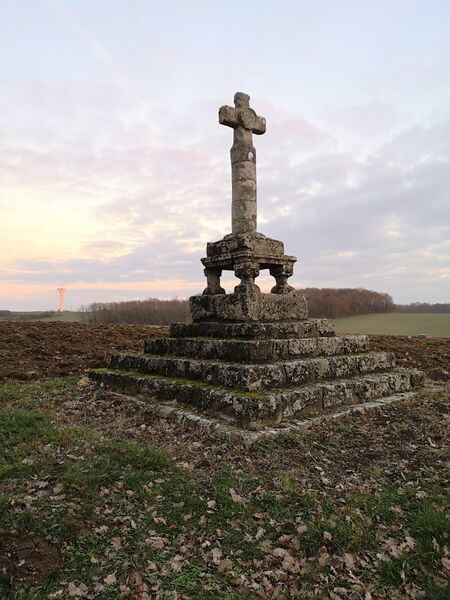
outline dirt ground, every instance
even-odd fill
[[[26,380],[44,377],[57,377],[82,373],[87,369],[105,366],[107,358],[111,353],[122,351],[142,351],[144,339],[167,335],[168,327],[108,324],[88,324],[73,322],[22,322],[6,321],[0,323],[0,381],[13,380]]]
[[[393,352],[396,358],[397,365],[401,367],[413,367],[423,370],[428,378],[435,381],[448,381],[450,378],[450,339],[446,338],[439,338],[414,340],[401,336],[370,336],[371,348],[376,350]]]
[[[31,380],[27,383],[4,384],[6,410],[37,408],[51,417],[52,425],[64,431],[74,427],[101,433],[105,440],[136,442],[139,448],[155,448],[165,453],[183,474],[182,485],[188,477],[208,500],[209,511],[197,522],[189,512],[171,529],[172,546],[158,550],[158,572],[147,572],[139,562],[131,576],[120,561],[121,551],[136,556],[133,535],[147,509],[135,513],[130,490],[113,502],[122,489],[104,484],[104,473],[94,487],[99,490],[94,517],[81,526],[74,543],[63,538],[46,539],[48,503],[72,528],[81,484],[73,494],[68,483],[55,479],[49,467],[21,485],[16,475],[5,490],[12,496],[9,513],[19,522],[24,509],[36,519],[34,527],[5,526],[12,533],[4,536],[0,525],[0,573],[7,573],[14,587],[55,591],[50,597],[116,598],[105,584],[116,574],[123,589],[128,590],[138,575],[142,592],[122,597],[145,598],[169,598],[157,586],[172,590],[187,585],[186,572],[198,588],[211,576],[220,588],[216,597],[251,598],[299,597],[332,599],[445,598],[445,578],[449,570],[448,541],[439,523],[441,482],[445,480],[446,451],[445,422],[448,411],[448,395],[440,385],[407,401],[317,424],[299,435],[270,440],[251,448],[209,430],[199,431],[182,423],[158,418],[151,404],[100,389],[83,376],[86,369],[104,365],[109,353],[126,350],[140,351],[146,338],[167,335],[167,327],[28,322],[0,322],[0,381]],[[403,337],[371,336],[371,349],[393,351],[399,365],[423,369],[430,380],[449,380],[449,339],[411,340]],[[63,566],[81,542],[99,538],[105,512],[114,523],[125,523],[118,534],[115,529],[103,532],[106,547],[89,547],[90,568],[99,568],[96,584],[105,587],[105,596],[92,591],[93,577],[79,558],[80,571]],[[96,449],[84,438],[74,447],[58,444],[48,463],[58,465],[58,477],[62,477],[65,461],[89,462]],[[208,561],[208,548],[222,548],[241,574],[230,582],[228,572],[216,574],[217,565]],[[159,513],[150,523],[156,532],[176,504],[156,495]],[[233,506],[213,532],[204,526],[215,517],[215,504],[223,508],[230,493]],[[293,535],[283,514],[294,500],[298,505],[294,513],[302,516]],[[246,542],[264,551],[263,559],[241,557]],[[187,564],[179,574],[170,565],[181,559]],[[175,598],[202,598],[195,590]],[[297,561],[306,577],[292,575]],[[427,596],[427,580],[439,591]],[[25,456],[20,468],[38,459]],[[228,551],[223,537],[228,535],[233,541]],[[297,585],[304,585],[305,596],[298,596]],[[279,562],[278,553],[296,562]],[[370,531],[373,548],[363,541]],[[250,505],[248,521],[239,522]],[[69,375],[75,378],[46,380]],[[226,594],[231,585],[238,592]],[[38,513],[41,499],[44,517]],[[192,548],[189,560],[184,548]],[[172,487],[179,471],[173,472]],[[274,585],[281,595],[275,596]]]
[[[56,377],[75,374],[82,374],[86,369],[104,366],[109,354],[120,351],[137,351],[142,350],[145,338],[164,336],[168,334],[168,327],[107,324],[87,324],[72,322],[18,322],[6,321],[0,323],[0,381],[13,380],[28,380],[43,377]],[[440,381],[448,381],[450,376],[450,339],[411,340],[405,337],[395,336],[371,336],[371,349],[394,352],[399,366],[420,368],[425,371],[429,379]]]

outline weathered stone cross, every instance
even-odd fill
[[[257,220],[257,212],[256,199],[257,195],[256,176],[256,152],[252,142],[252,133],[259,134],[264,134],[266,129],[266,122],[264,117],[260,117],[249,106],[250,97],[245,93],[237,92],[234,97],[235,108],[228,106],[222,106],[219,111],[219,123],[234,128],[234,142],[230,151],[232,167],[232,234],[239,234],[256,232]]]

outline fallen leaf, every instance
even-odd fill
[[[318,563],[321,568],[327,564],[330,557],[330,556],[327,552],[325,547],[323,547],[319,549],[320,554],[318,559]]]
[[[113,573],[103,579],[104,583],[108,585],[111,585],[116,583],[117,579],[116,580],[116,575]]]
[[[136,571],[129,576],[129,577],[128,581],[129,585],[136,586],[142,586],[143,582],[143,578],[140,572]]]
[[[230,495],[233,501],[237,503],[243,503],[245,502],[244,498],[239,495],[233,488],[230,488]]]
[[[34,485],[39,488],[42,489],[46,488],[49,484],[49,482],[44,480],[40,481],[36,481]]]
[[[104,533],[109,530],[108,526],[104,525],[94,528],[94,533]]]
[[[73,582],[70,582],[68,586],[68,595],[71,597],[83,597],[87,595],[88,591],[87,587],[83,582],[78,585]]]
[[[212,553],[213,561],[216,563],[218,563],[222,556],[222,551],[220,548],[216,547],[214,549],[213,547]]]
[[[222,573],[231,569],[232,565],[231,559],[230,561],[228,558],[221,560],[218,566],[218,569],[217,569],[219,573]]]
[[[348,569],[352,570],[355,568],[355,564],[353,555],[349,553],[345,553],[344,556],[344,561]]]
[[[286,563],[291,564],[295,562],[295,561],[294,557],[287,552],[286,553],[283,557],[283,563]]]

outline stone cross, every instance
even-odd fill
[[[249,105],[250,97],[245,93],[237,92],[234,97],[235,108],[228,106],[222,106],[219,111],[219,123],[234,128],[234,138],[233,145],[230,151],[232,167],[232,234],[242,234],[256,232],[257,216],[256,199],[257,195],[256,184],[256,152],[252,142],[252,133],[259,134],[265,134],[266,124],[265,118],[258,116]]]

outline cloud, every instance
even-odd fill
[[[72,290],[73,302],[86,302],[86,291],[118,297],[127,292],[164,294],[164,280],[167,293],[185,295],[204,289],[201,261],[207,243],[229,233],[231,197],[229,155],[232,131],[217,124],[217,101],[207,100],[177,112],[155,105],[151,122],[133,115],[129,100],[117,86],[98,87],[82,92],[75,85],[70,103],[63,104],[68,90],[57,87],[36,96],[45,118],[27,123],[12,122],[4,126],[0,152],[0,205],[5,216],[3,234],[16,230],[16,240],[25,230],[22,215],[33,214],[34,223],[25,241],[18,244],[12,238],[0,264],[0,297],[12,298],[15,290],[30,288],[35,293],[63,284]],[[342,129],[353,123],[354,138],[379,128],[381,133],[363,155],[340,143],[338,128],[331,130],[255,97],[254,104],[268,119],[268,133],[255,139],[258,156],[259,231],[284,242],[287,253],[300,256],[295,278],[297,285],[368,287],[393,294],[397,301],[448,300],[449,226],[443,216],[448,207],[450,118],[440,118],[426,124],[398,125],[396,107],[368,104],[341,110]],[[100,103],[91,99],[110,98],[98,121]],[[365,129],[365,119],[375,121]]]

